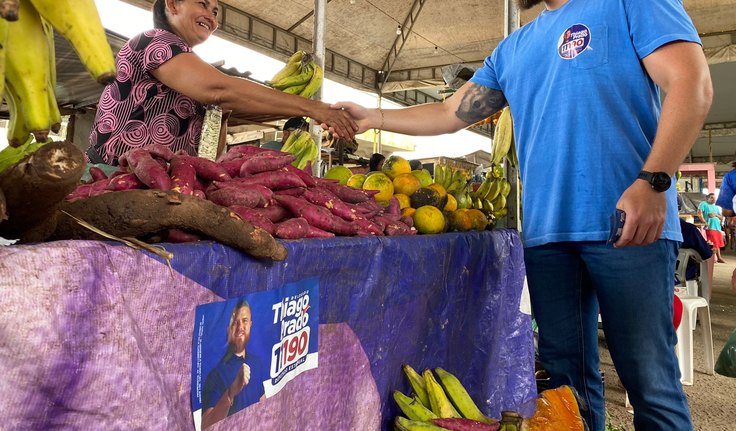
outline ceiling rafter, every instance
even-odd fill
[[[379,73],[380,75],[379,94],[381,94],[384,86],[393,68],[400,53],[403,48],[422,9],[426,0],[414,0],[409,12],[401,25],[399,29],[399,33],[396,38],[393,45],[389,51]]]

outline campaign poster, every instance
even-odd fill
[[[301,373],[318,366],[319,278],[310,278],[269,291],[250,294],[225,301],[201,305],[196,308],[192,355],[192,407],[195,429],[201,430],[262,400],[271,397],[286,387],[288,382]]]

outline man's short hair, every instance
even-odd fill
[[[288,119],[284,125],[283,124],[282,130],[285,131],[293,129],[304,129],[304,130],[308,129],[309,124],[304,117],[293,117]]]

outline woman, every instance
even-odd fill
[[[153,6],[154,28],[129,40],[117,55],[117,79],[105,88],[100,98],[96,118],[92,128],[87,156],[90,162],[116,165],[118,156],[132,148],[153,143],[166,145],[174,151],[182,150],[196,156],[206,105],[217,105],[226,113],[296,116],[309,116],[341,136],[353,137],[358,125],[343,111],[330,109],[328,104],[280,92],[249,81],[223,74],[191,52],[193,47],[206,41],[218,26],[217,16],[219,9],[217,0],[156,0]]]

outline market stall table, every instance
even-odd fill
[[[322,240],[285,241],[290,255],[285,262],[260,261],[212,241],[164,246],[175,255],[170,265],[153,255],[110,242],[66,241],[0,248],[0,340],[0,390],[4,429],[193,429],[190,398],[192,338],[196,305],[280,287],[285,283],[311,277],[319,277],[319,367],[299,375],[277,395],[249,407],[219,423],[211,429],[294,430],[358,430],[391,429],[390,422],[398,412],[390,394],[395,389],[411,392],[400,368],[406,362],[419,370],[441,366],[457,375],[486,413],[497,418],[502,410],[517,409],[536,396],[531,318],[519,310],[524,271],[521,242],[513,229],[479,232],[403,237],[338,238]]]

